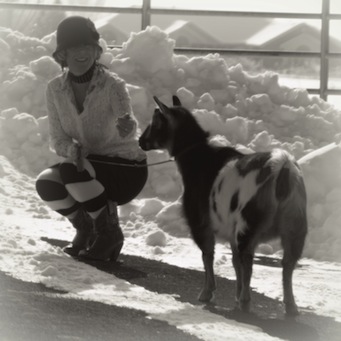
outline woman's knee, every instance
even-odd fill
[[[37,182],[44,180],[56,181],[57,182],[61,181],[60,175],[58,167],[54,166],[44,170],[37,176],[36,181]]]
[[[37,177],[35,185],[36,190],[40,197],[44,200],[51,200],[51,198],[65,196],[66,192],[60,176],[59,170],[57,166],[53,166],[41,172]]]

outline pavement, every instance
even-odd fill
[[[118,307],[90,301],[66,298],[64,292],[48,289],[44,285],[20,281],[0,272],[0,341],[51,341],[55,340],[108,341],[118,340],[125,341],[173,341],[199,340],[164,322],[148,318],[144,313],[136,310]],[[303,311],[301,315],[294,319],[285,317],[281,302],[252,291],[253,314],[243,314],[231,308],[234,304],[234,281],[223,278],[217,276],[217,283],[216,302],[223,302],[222,305],[211,304],[206,307],[211,312],[237,321],[254,325],[262,329],[265,333],[283,340],[298,341],[339,341],[341,334],[341,324],[329,317],[321,316],[308,311]],[[203,272],[190,270],[134,256],[120,255],[122,263],[96,262],[91,264],[101,270],[158,293],[176,294],[180,301],[195,304],[199,304],[196,298],[203,280]],[[269,266],[279,266],[279,264],[269,264]],[[266,258],[257,261],[266,262]]]
[[[63,293],[49,289],[39,284],[23,282],[8,276],[0,271],[0,283],[1,287],[0,302],[0,341],[44,341],[63,340],[110,341],[115,340],[134,341],[138,340],[145,341],[155,340],[176,341],[180,340],[191,341],[198,339],[182,332],[164,322],[148,319],[144,313],[134,310],[107,305],[95,302],[63,298]]]

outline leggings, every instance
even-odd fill
[[[95,155],[90,155],[84,161],[84,170],[79,172],[76,166],[72,161],[68,159],[45,170],[38,175],[36,182],[36,190],[43,201],[53,210],[70,219],[75,217],[79,208],[83,208],[95,220],[106,205],[108,200],[115,201],[119,206],[129,202],[137,196],[143,188],[147,180],[148,172],[146,164],[146,160],[140,161],[133,161],[115,157],[110,157]]]

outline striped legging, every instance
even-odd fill
[[[38,175],[36,182],[36,190],[43,201],[53,210],[70,219],[75,217],[79,208],[82,207],[95,220],[107,204],[108,200],[112,200],[120,205],[131,201],[142,189],[147,179],[147,167],[136,168],[132,167],[128,168],[120,166],[96,162],[96,158],[100,160],[104,160],[126,164],[136,164],[145,165],[146,161],[139,162],[115,158],[93,156],[95,160],[91,161],[84,159],[84,170],[79,172],[76,166],[72,161],[68,159],[45,170]]]

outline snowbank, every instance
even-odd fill
[[[185,105],[192,110],[199,123],[222,143],[233,145],[244,151],[260,151],[281,147],[291,152],[301,163],[306,177],[309,202],[308,210],[310,231],[305,250],[305,256],[323,260],[341,261],[337,247],[341,241],[340,229],[341,215],[338,211],[341,201],[341,183],[340,146],[335,143],[341,135],[341,112],[331,105],[315,96],[309,96],[306,90],[279,86],[278,75],[271,72],[255,75],[248,74],[240,64],[229,66],[218,54],[189,58],[183,55],[174,55],[174,41],[156,27],[149,27],[144,31],[132,35],[121,49],[108,50],[105,41],[101,41],[104,51],[102,62],[127,81],[132,100],[133,108],[142,129],[147,125],[155,107],[151,96],[156,95],[163,101],[170,104],[171,96],[176,93]],[[60,72],[59,67],[50,57],[55,41],[54,34],[41,39],[31,38],[5,28],[0,28],[0,46],[4,52],[1,56],[0,77],[0,153],[8,159],[21,171],[33,177],[46,167],[58,161],[57,157],[49,151],[46,112],[44,101],[45,88],[48,81]],[[182,185],[174,163],[151,167],[148,184],[140,197],[154,200],[142,204],[143,208],[131,206],[136,216],[143,215],[145,219],[155,220],[163,233],[182,237],[188,233],[181,216],[178,199],[181,193]],[[159,233],[149,237],[147,243],[159,247],[167,243],[167,236]],[[167,153],[157,151],[148,154],[150,163],[168,159]]]

